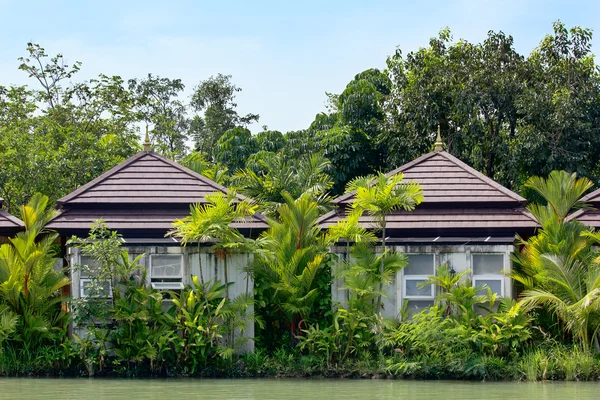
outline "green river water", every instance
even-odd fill
[[[0,399],[55,399],[59,400],[134,399],[154,400],[211,399],[346,399],[374,400],[379,399],[420,399],[466,400],[475,399],[493,400],[526,399],[600,399],[600,383],[566,383],[562,382],[542,383],[425,381],[351,380],[275,380],[267,379],[245,380],[212,380],[208,379],[164,380],[70,379],[31,379],[8,378],[0,380]]]

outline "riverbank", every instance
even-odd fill
[[[45,363],[45,356],[39,355],[30,360],[9,365],[6,358],[0,365],[3,376],[18,377],[90,377],[113,378],[179,378],[188,377],[211,378],[313,378],[442,380],[500,381],[592,381],[600,379],[600,358],[577,350],[558,346],[553,348],[543,348],[533,349],[518,357],[497,357],[470,355],[448,359],[425,357],[418,359],[406,359],[400,355],[390,358],[352,358],[338,364],[329,364],[319,357],[280,350],[269,356],[262,351],[233,357],[226,360],[214,358],[192,370],[186,367],[182,369],[178,364],[144,362],[120,363],[108,356],[101,365],[85,363],[75,355]]]

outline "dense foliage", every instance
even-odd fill
[[[417,184],[403,184],[401,176],[392,181],[383,176],[352,183],[361,191],[347,219],[325,230],[319,227],[320,203],[308,192],[296,199],[285,193],[268,230],[255,240],[243,237],[230,223],[247,219],[258,207],[231,195],[208,195],[205,203],[192,206],[190,216],[174,222],[171,234],[181,239],[184,245],[211,246],[223,260],[225,282],[193,276],[190,284],[179,290],[158,290],[147,284],[145,267],[139,264],[144,255],[130,256],[119,233],[109,231],[101,220],[92,226],[88,238],[72,238],[68,244],[93,261],[93,265],[70,265],[72,271],[87,274],[87,297],[69,300],[60,293],[70,280],[55,265],[55,235],[43,227],[53,215],[46,196],[37,195],[21,210],[27,229],[0,247],[0,369],[5,374],[49,374],[129,376],[290,376],[304,375],[490,379],[596,379],[600,373],[599,343],[600,315],[598,234],[569,217],[575,209],[588,207],[579,199],[593,185],[589,180],[563,171],[552,171],[548,178],[531,177],[525,184],[544,200],[528,207],[541,225],[538,234],[521,242],[520,250],[514,254],[512,277],[524,287],[519,300],[500,298],[485,286],[474,287],[468,278],[470,270],[455,273],[444,264],[423,284],[436,286],[436,304],[411,314],[405,304],[397,319],[385,319],[379,311],[386,289],[408,262],[406,255],[375,247],[376,234],[357,225],[359,216],[366,211],[380,218],[382,231],[385,227],[384,207],[412,209],[420,202],[421,190]],[[233,251],[252,252],[254,258],[245,271],[255,284],[233,299],[228,290],[227,257]],[[339,278],[348,294],[345,303],[331,303],[331,277]],[[250,339],[257,345],[254,355],[241,351]],[[342,242],[347,253],[339,257],[330,250]],[[250,323],[255,325],[254,339],[245,334]],[[75,329],[68,335],[69,323]]]
[[[357,177],[392,169],[430,151],[438,123],[448,151],[512,190],[528,190],[522,186],[530,175],[544,176],[554,169],[566,169],[599,183],[600,72],[593,58],[591,30],[578,27],[569,28],[557,21],[552,30],[527,57],[516,52],[511,35],[491,31],[482,43],[454,40],[449,29],[442,30],[427,46],[404,55],[400,49],[387,59],[386,70],[369,69],[357,74],[340,94],[328,94],[328,106],[306,129],[284,133],[266,127],[255,135],[246,128],[260,119],[258,114],[239,115],[235,96],[240,90],[228,75],[219,74],[199,82],[187,99],[184,95],[185,85],[181,80],[151,75],[130,79],[102,75],[85,83],[75,81],[82,64],[66,65],[63,56],[49,57],[41,46],[30,43],[19,67],[32,78],[32,86],[0,86],[0,195],[13,213],[36,192],[46,193],[53,202],[139,150],[139,125],[149,125],[154,150],[253,196],[262,192],[271,212],[283,201],[280,190],[286,190],[295,198],[310,189],[316,197],[342,193],[347,183]]]
[[[246,127],[260,118],[256,114],[238,115],[234,96],[241,90],[225,75],[212,76],[195,87],[189,102],[184,101],[182,80],[154,76],[126,81],[115,75],[72,84],[81,64],[66,65],[60,55],[49,59],[41,46],[30,44],[20,66],[39,87],[0,87],[0,189],[8,208],[22,218],[27,228],[0,247],[0,372],[4,374],[46,374],[145,376],[256,376],[301,375],[495,379],[597,379],[600,374],[600,275],[599,234],[570,217],[575,210],[588,207],[580,199],[599,179],[600,73],[591,54],[591,31],[556,23],[553,30],[527,58],[516,53],[511,36],[491,31],[484,43],[455,42],[445,29],[425,47],[404,56],[399,50],[387,60],[387,70],[370,69],[356,75],[341,94],[329,94],[328,112],[319,114],[306,130],[283,133],[265,128],[254,136]],[[527,207],[541,227],[533,237],[518,240],[511,276],[522,290],[519,300],[497,298],[488,287],[472,287],[467,271],[455,274],[444,265],[425,283],[436,287],[435,305],[411,314],[406,306],[396,319],[385,319],[380,311],[387,288],[409,261],[386,247],[386,215],[397,210],[412,211],[424,198],[419,184],[404,182],[401,174],[391,177],[381,173],[430,151],[438,123],[449,151],[498,181],[539,201]],[[256,199],[256,204],[232,194],[209,194],[203,203],[192,206],[188,217],[176,221],[170,234],[187,246],[196,246],[201,273],[181,290],[159,291],[147,285],[145,268],[123,248],[123,239],[98,220],[86,238],[72,238],[68,244],[94,261],[94,265],[70,265],[71,271],[85,272],[91,279],[86,299],[68,299],[62,294],[70,279],[56,264],[58,236],[44,227],[55,214],[48,205],[139,150],[139,123],[150,125],[153,149],[218,182]],[[357,191],[349,216],[335,226],[323,229],[317,219],[330,208],[331,196],[346,189]],[[228,260],[234,252],[252,253],[253,259],[246,268],[246,293],[231,297]],[[260,211],[268,214],[269,229],[253,240],[230,227]],[[201,249],[209,248],[223,261],[224,283],[203,277]],[[341,280],[348,301],[331,304],[332,278]],[[255,325],[255,354],[236,354],[251,339],[244,334],[250,323]],[[377,227],[368,231],[357,224],[363,214],[375,219]]]

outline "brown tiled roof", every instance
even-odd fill
[[[50,222],[49,227],[63,233],[89,229],[92,222],[101,219],[105,220],[109,228],[119,230],[140,231],[144,230],[153,231],[158,235],[166,233],[174,220],[189,215],[189,204],[205,203],[207,194],[218,192],[228,193],[226,188],[195,172],[153,152],[145,151],[135,155],[68,195],[57,201],[62,213]],[[268,227],[265,217],[256,214],[249,221],[232,225],[241,229],[264,229]],[[246,198],[241,195],[235,195],[239,201]]]
[[[177,219],[181,219],[189,215],[189,209],[184,208],[170,209],[97,209],[70,209],[63,211],[60,215],[53,219],[49,226],[53,229],[74,231],[79,230],[88,230],[92,223],[100,219],[104,220],[109,228],[120,231],[125,230],[154,230],[167,231],[172,228],[172,222]],[[255,228],[260,229],[269,227],[260,219],[256,219],[246,222],[239,222],[231,224],[232,227],[240,229],[251,228]]]
[[[579,210],[567,217],[567,220],[571,220],[575,219],[584,224],[585,225],[596,228],[600,228],[600,211],[596,210]]]
[[[536,228],[536,222],[532,215],[525,210],[512,208],[485,208],[481,209],[473,208],[418,208],[410,212],[399,210],[386,216],[386,229],[430,229],[437,230],[451,227],[455,229],[461,228],[470,229]],[[346,208],[340,211],[334,211],[334,216],[324,219],[320,225],[325,228],[334,225],[340,220],[347,216]],[[365,214],[358,220],[366,228],[376,228],[378,225],[374,217]]]
[[[576,219],[580,222],[588,226],[596,228],[600,228],[600,211],[597,209],[600,208],[600,189],[598,189],[585,196],[581,199],[582,202],[592,206],[594,209],[582,209],[575,212],[568,216],[567,220],[571,220]]]
[[[534,230],[537,224],[533,217],[524,207],[525,199],[482,174],[445,151],[429,153],[388,173],[388,177],[403,172],[405,181],[413,181],[419,183],[424,192],[424,201],[413,212],[397,211],[386,217],[387,228],[391,230],[419,232],[441,232],[445,230],[489,232],[497,231],[510,232]],[[354,192],[338,197],[334,202],[340,208],[322,216],[319,220],[320,226],[327,227],[333,225],[344,218],[355,196]],[[365,214],[360,220],[364,227],[372,228],[376,226],[373,218]]]
[[[581,199],[582,202],[587,203],[599,203],[600,201],[600,189],[598,189],[594,191],[585,196]]]
[[[11,235],[22,229],[23,229],[24,225],[22,221],[9,213],[1,209],[3,205],[4,200],[0,198],[0,236]]]
[[[425,203],[435,203],[474,202],[479,203],[502,202],[516,202],[521,203],[526,202],[524,198],[506,188],[479,172],[445,151],[427,153],[426,154],[388,173],[388,177],[403,172],[405,181],[417,181],[423,189]],[[335,204],[351,203],[355,193],[348,193],[334,200]]]
[[[205,177],[158,154],[146,151],[137,154],[66,196],[58,200],[58,205],[73,204],[93,204],[120,203],[135,204],[162,203],[171,204],[178,203],[182,204],[203,203],[207,194],[218,192],[226,193],[227,189]],[[245,197],[237,195],[240,200]]]

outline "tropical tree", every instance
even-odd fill
[[[415,182],[403,182],[404,175],[401,173],[389,176],[380,172],[376,177],[355,179],[348,184],[347,188],[347,192],[355,191],[355,195],[352,204],[352,208],[360,215],[366,213],[374,218],[377,225],[373,227],[381,231],[381,241],[384,251],[386,246],[386,237],[387,215],[398,210],[412,211],[419,204],[423,201],[423,192],[419,184]],[[385,270],[384,259],[381,260],[380,274],[383,275]],[[377,312],[379,312],[381,300],[379,295],[378,300]]]
[[[101,75],[88,81],[75,81],[80,67],[79,62],[69,67],[61,54],[50,58],[40,45],[28,43],[27,56],[20,59],[20,69],[28,74],[32,81],[30,85],[19,87],[4,87],[0,84],[0,173],[0,197],[5,198],[5,205],[13,214],[18,214],[21,205],[26,203],[35,193],[44,193],[52,202],[91,180],[133,154],[139,149],[133,96],[121,77]]]
[[[600,324],[600,266],[592,247],[600,237],[576,220],[567,217],[571,210],[588,207],[581,201],[581,197],[593,184],[586,178],[577,178],[577,174],[569,174],[563,171],[552,171],[548,178],[532,177],[526,182],[526,186],[537,192],[544,200],[546,204],[532,204],[527,207],[536,218],[541,227],[536,235],[526,240],[517,237],[523,250],[513,256],[514,269],[510,276],[524,286],[521,301],[524,307],[538,307],[549,312],[568,332],[569,330],[587,352],[594,343],[599,351],[597,335]]]
[[[247,128],[237,127],[224,132],[222,136],[218,139],[214,151],[214,157],[215,161],[226,165],[231,171],[235,171],[244,167],[246,163],[247,158],[256,151],[256,143],[251,133]]]
[[[185,246],[190,243],[197,243],[200,266],[200,272],[201,284],[205,284],[202,269],[200,247],[202,243],[216,241],[213,247],[224,259],[224,275],[226,287],[226,296],[229,297],[228,284],[229,286],[227,255],[232,249],[239,249],[247,245],[247,241],[238,231],[230,225],[234,223],[247,220],[256,213],[257,206],[244,199],[240,200],[233,192],[226,194],[218,192],[213,194],[206,195],[204,203],[195,204],[190,207],[190,215],[182,219],[177,219],[173,224],[173,228],[167,235],[174,236],[180,238]]]
[[[331,163],[319,153],[302,157],[294,161],[287,160],[282,153],[273,154],[255,153],[260,156],[248,162],[247,168],[240,170],[234,175],[233,180],[239,191],[261,203],[264,211],[268,214],[273,214],[285,201],[286,196],[290,196],[296,200],[305,195],[309,196],[319,204],[321,212],[328,210],[330,199],[328,193],[333,183],[327,172]]]
[[[327,242],[316,221],[320,215],[318,205],[308,194],[294,200],[289,194],[284,194],[285,202],[278,210],[278,220],[269,220],[270,229],[262,234],[259,240],[260,251],[256,255],[252,265],[252,269],[257,287],[257,300],[263,316],[272,325],[285,325],[294,340],[302,321],[307,321],[310,317],[315,303],[319,296],[319,291],[316,285],[317,274],[325,265],[327,253]]]
[[[544,200],[545,204],[532,203],[527,207],[541,226],[536,235],[525,240],[517,235],[517,240],[522,247],[521,251],[513,255],[514,266],[511,276],[524,285],[525,289],[530,289],[539,284],[537,277],[542,277],[545,271],[545,255],[556,255],[564,258],[567,265],[572,260],[578,260],[585,264],[589,264],[594,259],[590,239],[583,234],[589,230],[585,226],[574,219],[566,219],[572,210],[590,207],[581,201],[582,195],[591,188],[592,184],[588,178],[577,178],[577,174],[569,174],[563,171],[552,171],[548,178],[532,177],[526,182],[525,186],[533,190]]]
[[[257,122],[259,118],[258,114],[239,115],[237,111],[236,94],[242,90],[231,82],[231,75],[218,74],[200,82],[194,89],[190,104],[193,110],[204,115],[197,115],[193,121],[193,133],[196,143],[196,150],[208,156],[209,160],[213,161],[215,154],[215,148],[218,141],[225,132],[236,127],[244,127],[253,122]]]
[[[345,254],[346,258],[350,258],[350,243],[361,244],[370,244],[376,242],[377,238],[373,232],[359,224],[359,220],[361,212],[354,211],[349,213],[347,217],[336,224],[328,228],[327,234],[330,242],[335,243],[344,238],[346,242],[346,252]]]
[[[177,98],[186,87],[180,79],[162,78],[150,74],[144,79],[129,79],[129,88],[135,97],[135,102],[138,118],[148,124],[154,125],[150,135],[156,149],[167,157],[178,160],[184,156],[187,150],[186,140],[188,139],[189,122],[186,105]]]
[[[341,261],[337,264],[338,274],[343,280],[344,284],[343,288],[349,290],[350,296],[350,301],[348,307],[351,312],[359,312],[371,314],[377,310],[382,296],[386,296],[383,287],[392,283],[396,275],[396,273],[408,265],[408,259],[406,255],[385,250],[380,256],[374,253],[372,248],[366,244],[359,244],[352,247],[350,254],[351,258]],[[381,268],[382,264],[384,267],[383,271]]]
[[[62,290],[70,285],[70,281],[63,271],[54,269],[57,254],[54,243],[59,235],[46,229],[46,224],[58,213],[48,206],[48,197],[37,193],[27,205],[21,206],[21,214],[26,230],[19,233],[7,243],[0,246],[0,290],[2,331],[14,333],[10,336],[17,349],[30,350],[40,345],[56,343],[65,338],[68,316],[61,306],[66,299]]]

